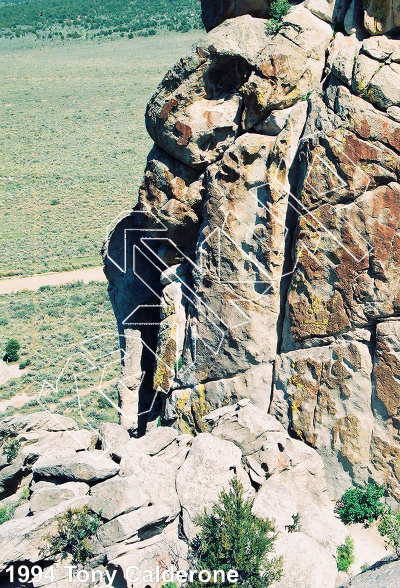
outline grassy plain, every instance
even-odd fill
[[[0,399],[5,400],[21,397],[26,394],[31,398],[18,408],[19,413],[35,412],[45,407],[76,419],[81,426],[85,426],[79,410],[77,388],[82,402],[82,413],[92,426],[101,421],[117,421],[117,412],[99,391],[104,365],[110,364],[103,376],[105,383],[102,389],[111,399],[117,400],[116,381],[119,370],[119,354],[115,320],[104,283],[92,282],[85,284],[76,282],[63,286],[41,287],[38,292],[26,291],[0,296],[0,349],[3,355],[7,340],[12,337],[20,342],[20,363],[31,362],[24,370],[23,375],[0,386]],[[41,406],[37,400],[45,379],[51,385],[45,388]],[[16,409],[9,406],[0,416],[14,413]],[[56,382],[68,360],[69,364],[57,386]],[[109,358],[96,361],[95,357],[110,353]],[[78,377],[76,386],[74,376],[80,372],[86,372]],[[82,346],[82,342],[95,339],[90,344]],[[93,367],[84,357],[92,357]]]
[[[144,114],[146,103],[167,70],[203,34],[199,31],[144,37],[91,40],[74,40],[46,43],[27,37],[9,40],[0,39],[0,135],[0,210],[4,213],[0,218],[0,277],[58,271],[101,265],[100,251],[107,224],[122,211],[130,209],[135,202],[147,154],[151,146],[144,124]]]

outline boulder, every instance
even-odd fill
[[[303,533],[295,532],[279,536],[275,545],[275,556],[283,556],[283,577],[281,581],[272,583],[270,588],[292,588],[294,585],[297,588],[335,588],[335,583],[337,572],[336,561],[328,552],[315,541]]]
[[[89,493],[89,485],[83,482],[69,482],[61,484],[57,484],[50,482],[40,481],[32,486],[32,492],[29,501],[29,510],[34,515],[58,505],[63,502],[68,500],[85,496]]]
[[[119,466],[109,458],[104,456],[102,451],[94,451],[90,452],[81,452],[75,453],[67,452],[61,455],[59,452],[53,453],[46,453],[40,457],[33,467],[33,471],[36,477],[41,478],[54,478],[62,480],[78,481],[92,483],[107,479],[117,474],[119,470]]]
[[[246,16],[223,23],[194,48],[187,58],[181,60],[166,76],[151,99],[146,111],[146,124],[148,132],[157,145],[178,161],[201,171],[221,157],[223,153],[235,140],[240,130],[240,121],[243,101],[239,91],[249,76],[251,65],[266,42],[266,34],[265,21]]]
[[[114,456],[119,459],[142,454],[152,456],[156,455],[167,448],[172,443],[176,440],[179,434],[174,428],[160,426],[162,427],[154,427],[144,438],[131,438],[126,443],[114,448],[113,453]]]
[[[387,33],[400,27],[400,5],[399,0],[387,0],[383,2],[379,0],[363,0],[364,10],[364,24],[367,31],[373,35],[377,35]]]
[[[104,549],[118,543],[125,542],[129,539],[130,543],[147,539],[153,536],[161,533],[166,524],[172,520],[169,512],[169,508],[162,504],[146,506],[134,511],[121,515],[106,523],[97,531],[97,538]]]
[[[189,566],[187,559],[188,548],[186,543],[177,537],[177,532],[173,525],[169,525],[162,533],[151,538],[129,546],[125,546],[121,553],[113,553],[111,549],[107,550],[110,556],[109,563],[109,569],[118,571],[119,577],[124,576],[129,566],[136,565],[141,571],[148,570],[152,570],[154,581],[155,567],[149,566],[149,562],[156,562],[158,566],[160,561],[165,565],[165,569],[170,569],[171,565],[175,565],[175,569],[186,570]],[[149,578],[143,580],[140,573],[136,575],[139,577],[135,579],[135,570],[131,570],[130,578],[134,579],[134,585],[138,588],[146,588],[152,580]]]
[[[193,539],[196,531],[193,518],[205,509],[209,509],[218,499],[220,493],[223,489],[227,489],[233,475],[241,470],[241,460],[242,454],[239,448],[232,443],[215,437],[207,433],[201,433],[193,441],[192,446],[187,458],[179,470],[176,480],[176,487],[182,508],[183,520],[183,529],[187,538]]]
[[[78,430],[78,425],[73,419],[60,414],[44,411],[26,415],[20,415],[18,414],[0,419],[0,431],[6,431],[10,429],[14,429],[19,432],[45,431],[50,432],[57,432]]]
[[[101,448],[105,451],[111,452],[114,448],[118,446],[122,446],[130,440],[130,436],[127,430],[120,425],[116,423],[105,423],[100,423],[99,432],[99,437],[101,444]]]
[[[248,400],[242,400],[236,405],[220,409],[209,414],[204,419],[212,431],[212,435],[233,443],[238,446],[245,457],[250,457],[260,465],[265,477],[290,469],[302,464],[312,477],[312,484],[319,494],[326,496],[326,484],[324,476],[322,460],[315,451],[296,440],[290,438],[287,432],[275,417],[255,406]]]
[[[366,588],[398,588],[400,577],[400,561],[382,561],[373,566],[369,569],[362,573],[352,577],[349,581],[343,584],[338,588]]]
[[[145,220],[151,236],[158,237],[160,223],[168,229],[168,237],[179,247],[186,247],[191,244],[194,246],[200,226],[200,213],[199,209],[202,203],[202,187],[198,172],[173,158],[161,149],[154,147],[148,157],[143,183],[139,191],[139,206],[144,215]]]
[[[252,400],[260,409],[267,411],[270,403],[273,369],[272,364],[262,364],[254,368],[243,372],[231,378],[219,379],[196,385],[192,388],[175,390],[166,398],[165,418],[173,422],[174,427],[189,435],[198,432],[209,432],[207,421],[203,418],[215,409],[231,404],[237,400],[247,398],[249,389],[255,391]]]
[[[123,514],[128,513],[148,504],[149,498],[141,488],[138,477],[134,475],[126,477],[117,476],[95,485],[91,490],[90,495],[90,508],[104,519],[108,521]]]
[[[306,0],[304,4],[313,14],[327,22],[334,23],[339,23],[343,22],[350,4],[350,0]]]

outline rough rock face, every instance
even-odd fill
[[[150,154],[137,207],[130,218],[121,221],[109,241],[106,269],[121,335],[135,328],[139,334],[136,361],[146,372],[146,383],[137,384],[143,407],[157,391],[163,398],[162,419],[185,433],[207,433],[210,425],[204,415],[248,396],[258,408],[278,418],[291,437],[317,449],[326,469],[329,496],[338,497],[349,485],[373,480],[386,485],[390,496],[400,499],[398,391],[400,292],[400,71],[399,8],[395,0],[385,3],[366,0],[309,0],[292,7],[276,28],[269,26],[267,2],[202,2],[208,35],[166,75],[147,106],[146,125],[156,145]],[[117,272],[111,258],[123,259],[123,230],[129,226],[128,250],[134,243],[136,259]],[[260,468],[248,466],[255,480]],[[136,322],[124,320],[135,310]],[[143,357],[137,358],[141,340]],[[332,31],[335,25],[346,33]]]

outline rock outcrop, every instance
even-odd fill
[[[390,496],[400,499],[398,408],[398,383],[400,295],[399,268],[400,218],[400,71],[399,8],[394,0],[383,4],[370,0],[308,0],[292,7],[277,27],[269,22],[269,2],[204,2],[203,13],[208,34],[166,75],[148,104],[145,124],[156,145],[150,154],[138,203],[132,215],[119,223],[109,241],[105,265],[121,335],[127,339],[135,328],[142,345],[141,361],[135,348],[136,366],[147,373],[135,386],[145,408],[158,393],[164,408],[142,410],[140,435],[155,414],[184,433],[207,433],[205,414],[246,397],[278,419],[292,437],[317,449],[325,464],[329,495],[336,498],[351,484],[372,481],[385,485]],[[135,376],[124,361],[126,376]],[[337,24],[347,33],[333,33]],[[135,247],[133,263],[129,253]],[[128,395],[122,392],[121,405]]]

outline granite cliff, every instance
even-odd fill
[[[122,374],[131,382],[121,390],[121,406],[127,407],[139,388],[139,434],[143,433],[151,410],[184,433],[208,431],[202,419],[208,412],[247,397],[261,410],[275,416],[293,437],[318,450],[325,464],[330,496],[337,496],[351,484],[372,481],[387,485],[390,496],[400,499],[399,388],[400,336],[400,184],[400,72],[399,7],[396,2],[307,0],[293,6],[278,25],[271,25],[267,1],[203,1],[203,18],[209,33],[167,73],[148,104],[146,126],[155,144],[149,155],[137,207],[117,225],[109,240],[105,269],[125,351]],[[134,378],[144,368],[145,380]]]

